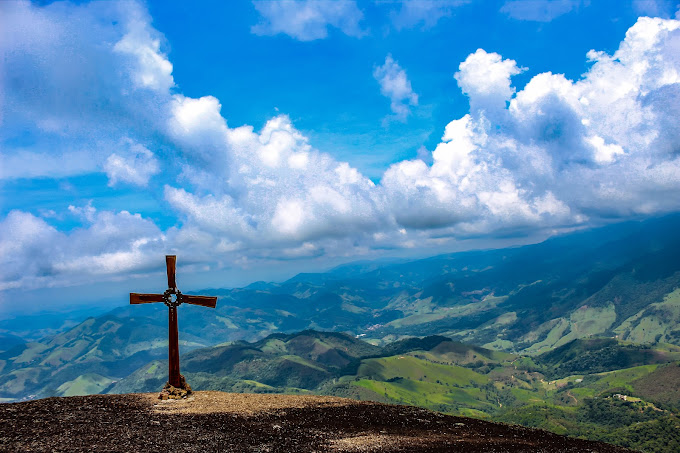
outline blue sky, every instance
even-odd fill
[[[38,301],[49,295],[56,305],[91,297],[90,293],[120,294],[162,286],[163,254],[176,252],[186,288],[218,287],[289,276],[297,271],[323,269],[345,261],[386,256],[422,256],[475,247],[494,247],[535,241],[557,233],[625,219],[664,214],[680,209],[680,127],[680,10],[674,1],[492,0],[488,1],[250,1],[246,2],[1,2],[0,9],[0,250],[5,265],[0,274],[0,312],[13,313],[11,301],[20,295]]]

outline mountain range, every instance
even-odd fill
[[[220,297],[215,311],[193,306],[180,306],[180,341],[183,371],[195,389],[243,392],[314,393],[420,406],[448,413],[491,418],[642,448],[658,451],[654,438],[680,447],[674,435],[658,434],[679,422],[674,414],[679,410],[680,310],[680,216],[676,215],[639,222],[629,222],[552,238],[540,244],[506,249],[463,252],[424,259],[350,263],[324,273],[302,274],[282,283],[257,282],[238,289],[207,289],[201,293]],[[125,306],[74,325],[56,319],[43,322],[45,338],[3,325],[0,350],[0,402],[54,396],[152,391],[162,387],[167,375],[167,317],[164,305]]]
[[[678,451],[680,436],[675,428],[680,422],[676,415],[680,407],[680,347],[666,344],[640,345],[609,338],[578,339],[539,355],[529,356],[512,354],[457,342],[442,336],[403,339],[381,347],[375,346],[347,334],[307,330],[293,334],[274,334],[253,343],[240,341],[231,344],[193,350],[183,357],[183,373],[194,388],[242,393],[318,394],[422,407],[441,412],[519,424],[650,451]],[[136,393],[157,391],[167,379],[167,361],[161,360],[147,364],[109,388],[108,393]]]
[[[630,222],[553,238],[539,244],[515,248],[457,253],[410,261],[347,264],[325,273],[302,274],[282,283],[258,282],[239,289],[207,289],[201,293],[220,296],[216,311],[192,306],[180,306],[180,334],[182,354],[197,348],[237,341],[256,341],[274,333],[288,333],[311,329],[349,333],[380,346],[410,336],[442,335],[458,341],[516,354],[538,354],[580,338],[604,336],[641,344],[680,343],[680,235],[680,216],[675,215],[641,222]],[[58,388],[89,372],[101,376],[96,387],[102,390],[152,360],[166,356],[166,308],[159,303],[145,306],[125,306],[39,340],[24,342],[16,338],[21,332],[6,332],[11,346],[0,347],[0,398],[12,399],[59,394]]]

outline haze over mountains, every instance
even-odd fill
[[[282,283],[257,282],[239,289],[208,289],[203,292],[220,296],[216,310],[184,305],[179,311],[182,369],[195,389],[243,392],[316,393],[420,406],[444,412],[483,417],[659,451],[657,440],[680,447],[678,436],[658,435],[680,422],[674,415],[680,407],[680,286],[680,215],[630,222],[553,238],[540,244],[508,249],[466,252],[412,261],[355,262],[324,273],[299,275]],[[38,340],[23,337],[27,327],[10,332],[11,323],[5,321],[0,359],[0,401],[100,393],[146,392],[159,389],[167,378],[167,309],[161,304],[121,307],[72,327],[57,320],[41,324],[46,330],[62,325],[62,331]]]
[[[361,263],[345,265],[326,273],[299,275],[283,283],[255,283],[241,289],[209,289],[204,292],[220,296],[216,311],[184,305],[180,310],[180,336],[182,352],[237,340],[256,341],[270,334],[311,329],[349,333],[380,345],[408,336],[443,335],[459,341],[513,353],[537,354],[586,336],[607,336],[645,344],[662,342],[680,344],[680,291],[680,263],[676,258],[680,249],[680,216],[675,215],[641,222],[631,222],[554,238],[540,244],[516,248],[444,255],[422,260],[391,263]],[[145,306],[125,306],[86,321],[53,337],[4,348],[0,356],[0,398],[17,398],[58,394],[57,388],[89,372],[101,376],[101,390],[151,360],[166,357],[166,307],[156,304]]]

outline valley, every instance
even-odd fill
[[[538,356],[520,356],[461,343],[439,336],[403,340],[378,348],[348,335],[327,332],[305,331],[289,335],[276,334],[254,343],[238,342],[230,345],[194,350],[184,357],[184,374],[196,389],[257,393],[315,394],[422,407],[447,414],[460,415],[547,429],[557,433],[599,440],[645,451],[675,451],[680,444],[680,437],[672,427],[680,423],[677,413],[680,408],[680,387],[674,385],[680,378],[680,346],[662,344],[645,346],[609,339],[576,340]],[[110,393],[152,392],[162,386],[167,377],[167,361],[154,361],[112,386]]]
[[[678,425],[680,366],[680,243],[680,215],[633,222],[557,237],[536,245],[508,249],[466,252],[412,261],[399,260],[345,265],[324,273],[302,274],[281,283],[258,282],[238,289],[207,289],[202,293],[220,296],[215,311],[185,305],[180,308],[180,340],[182,370],[194,389],[260,393],[319,394],[418,406],[449,414],[462,415],[529,426],[648,451],[671,451],[680,446],[674,427]],[[165,306],[125,306],[42,338],[21,338],[21,332],[3,332],[7,341],[0,351],[0,401],[6,402],[48,397],[108,393],[154,392],[161,388],[167,378],[167,317]]]

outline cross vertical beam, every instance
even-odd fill
[[[130,304],[137,304],[161,302],[166,304],[169,310],[168,319],[169,341],[168,345],[169,369],[169,378],[168,383],[174,387],[180,388],[182,384],[182,380],[180,372],[178,330],[178,324],[177,307],[185,302],[193,305],[197,305],[211,308],[215,308],[218,297],[204,296],[183,295],[177,288],[176,281],[176,255],[166,255],[166,264],[168,288],[163,294],[148,294],[130,293]]]
[[[168,315],[169,323],[169,383],[173,386],[179,388],[180,386],[180,372],[179,355],[178,332],[177,309],[176,307],[169,307],[169,317]]]

